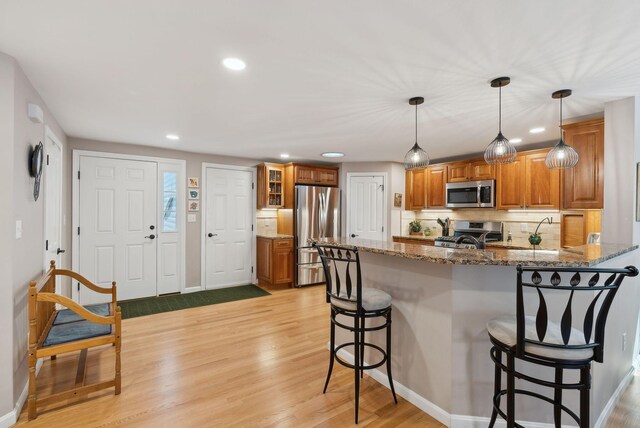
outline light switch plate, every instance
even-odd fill
[[[528,224],[526,223],[520,223],[520,231],[523,232],[528,232]]]
[[[187,222],[192,223],[196,222],[196,214],[188,214],[187,218]]]
[[[21,239],[22,237],[22,221],[20,220],[16,220],[15,238],[17,239]]]

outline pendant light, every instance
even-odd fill
[[[491,81],[491,87],[499,87],[499,132],[497,136],[487,147],[484,154],[484,158],[487,164],[493,165],[496,164],[504,164],[514,162],[516,158],[516,149],[502,133],[501,130],[501,93],[502,87],[507,85],[511,82],[509,77],[500,77]]]
[[[410,170],[424,168],[429,165],[429,157],[426,151],[421,148],[418,144],[417,139],[418,122],[417,115],[417,106],[424,102],[424,97],[414,97],[409,100],[409,104],[415,106],[415,141],[414,145],[407,153],[404,159],[405,169]]]
[[[578,153],[570,146],[564,142],[562,125],[563,123],[563,112],[562,108],[563,104],[563,98],[570,96],[573,92],[569,89],[555,91],[552,95],[552,99],[560,99],[560,121],[559,125],[560,129],[560,140],[556,145],[547,155],[545,159],[545,165],[550,169],[563,169],[575,167],[579,159]]]

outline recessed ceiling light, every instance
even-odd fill
[[[332,158],[336,158],[345,156],[344,153],[338,152],[326,152],[321,154],[323,157]]]
[[[533,134],[541,133],[545,131],[545,128],[543,127],[535,127],[530,129],[529,132]]]
[[[176,141],[177,140],[181,139],[180,138],[178,135],[174,134],[167,134],[166,137],[167,139]]]
[[[229,69],[237,71],[243,70],[247,67],[246,66],[245,62],[237,58],[225,58],[223,61],[223,65]]]
[[[280,153],[280,158],[284,159],[288,159],[290,156],[290,155],[286,153],[282,153],[281,155]]]
[[[511,143],[520,143],[522,142],[522,138],[513,138],[509,140]]]

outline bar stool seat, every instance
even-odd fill
[[[362,308],[366,311],[377,311],[385,309],[391,306],[392,299],[390,295],[382,290],[371,288],[362,288]],[[337,296],[340,298],[331,297],[331,304],[342,309],[353,311],[357,311],[357,297],[354,293],[348,298],[346,291],[344,291]]]

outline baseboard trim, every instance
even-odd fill
[[[451,419],[450,414],[435,404],[431,402],[412,390],[396,381],[394,381],[394,387],[396,394],[405,399],[446,426],[451,426]],[[368,375],[382,385],[390,389],[388,377],[379,370],[376,369],[367,371]],[[343,348],[337,352],[340,357],[351,364],[355,361],[353,355]],[[368,364],[365,360],[365,365]]]
[[[13,410],[2,416],[0,416],[0,428],[8,428],[15,424],[17,421],[28,396],[28,379],[20,395],[17,400]],[[38,374],[42,366],[44,361],[43,359],[38,359],[36,367],[36,375]]]
[[[603,410],[598,418],[595,423],[594,428],[604,428],[616,405],[619,401],[628,386],[633,379],[636,365],[637,363],[637,359],[634,359],[634,365],[630,368],[628,372],[622,380],[605,406]]]
[[[453,428],[486,428],[489,424],[491,418],[474,416],[450,414],[435,404],[398,382],[394,380],[394,387],[397,394],[437,420],[448,427]],[[605,407],[594,424],[593,428],[604,428],[608,419],[616,406],[625,390],[632,380],[637,366],[640,364],[640,356],[633,361],[635,362],[618,386]],[[375,369],[367,372],[369,376],[387,388],[390,388],[388,377],[379,370]],[[528,428],[554,428],[555,424],[535,422],[521,421],[519,422]],[[353,355],[344,349],[340,349],[337,354],[344,360],[352,364],[354,360]],[[496,428],[506,428],[506,423],[503,419],[499,417],[495,425]],[[574,426],[568,425],[562,425],[562,428],[575,428]],[[329,348],[330,344],[326,346]]]

